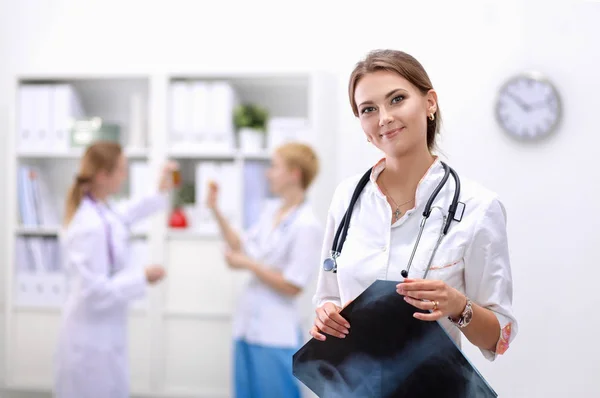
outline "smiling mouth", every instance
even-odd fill
[[[385,138],[390,138],[396,135],[404,129],[404,127],[402,127],[400,128],[394,129],[386,132],[382,134],[380,134],[380,137]]]

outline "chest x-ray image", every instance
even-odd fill
[[[425,322],[414,318],[412,313],[419,310],[405,302],[396,291],[397,282],[378,280],[340,312],[351,325],[350,332],[344,340],[329,336],[326,341],[310,340],[293,356],[294,375],[321,398],[402,398],[407,397],[472,398],[490,398],[498,396],[472,365],[438,322]]]

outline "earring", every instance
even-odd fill
[[[435,114],[433,113],[431,113],[429,117],[430,120],[433,121],[435,120]]]

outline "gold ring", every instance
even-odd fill
[[[433,301],[433,306],[432,310],[435,311],[436,311],[439,305],[439,302],[437,301]]]

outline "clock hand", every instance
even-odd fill
[[[520,106],[523,110],[528,111],[532,108],[531,107],[514,94],[510,92],[506,93]]]

